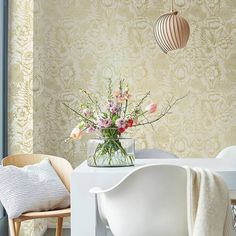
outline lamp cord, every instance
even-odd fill
[[[171,3],[171,12],[175,11],[174,10],[174,0],[172,0]]]

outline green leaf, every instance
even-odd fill
[[[112,123],[116,123],[115,122],[119,117],[120,116],[114,115],[112,118]]]

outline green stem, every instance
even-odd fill
[[[163,112],[155,119],[154,120],[141,123],[134,125],[131,127],[135,127],[148,124],[151,124],[159,120],[165,116],[165,115],[169,113],[173,106],[178,102],[183,99],[187,96],[188,96],[188,92],[187,94],[182,97],[181,97],[177,99],[165,109],[165,111]]]
[[[102,112],[100,106],[99,106],[97,101],[94,101],[90,94],[85,90],[84,89],[80,89],[89,99],[94,105],[95,103],[95,105],[100,112]]]
[[[81,114],[66,104],[64,102],[63,105],[64,105],[72,111],[77,115],[88,122],[94,125],[95,126],[97,125],[92,121],[89,119],[85,117]]]
[[[137,104],[134,109],[131,113],[130,115],[133,115],[131,114],[135,113],[136,110],[139,109],[142,104],[145,100],[150,94],[150,91],[146,93]]]
[[[128,100],[126,100],[125,103],[124,116],[125,117],[128,105]]]
[[[112,140],[113,142],[121,152],[122,152],[123,156],[127,155],[127,154],[125,150],[120,143],[118,139],[118,141]]]

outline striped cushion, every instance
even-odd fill
[[[6,210],[9,218],[15,218],[19,216],[24,212],[37,211],[44,211],[69,207],[70,203],[70,194],[58,176],[54,169],[51,165],[49,160],[46,159],[37,164],[30,165],[20,168],[13,166],[5,166],[7,167],[0,166],[0,200],[2,204]]]

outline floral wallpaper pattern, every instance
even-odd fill
[[[8,92],[9,96],[8,109],[8,124],[9,122],[8,131],[8,148],[9,155],[19,153],[33,153],[33,93],[32,89],[33,83],[33,0],[10,0],[9,3],[9,54],[9,87]],[[40,236],[46,229],[46,220],[37,220],[35,221],[26,221],[22,223],[20,235],[29,236]]]
[[[188,97],[173,109],[173,113],[155,125],[154,130],[150,127],[145,127],[133,130],[129,135],[135,138],[137,148],[150,148],[155,147],[172,152],[181,157],[213,157],[224,147],[235,144],[236,140],[236,63],[236,6],[234,0],[198,0],[194,1],[176,0],[176,7],[181,15],[187,19],[190,25],[190,38],[186,48],[172,52],[168,55],[163,54],[154,40],[152,29],[154,22],[160,14],[167,12],[170,8],[170,0],[25,0],[11,0],[11,8],[9,62],[9,108],[9,148],[11,153],[22,152],[46,153],[66,157],[75,167],[86,158],[86,142],[89,137],[84,137],[81,141],[69,144],[64,142],[71,130],[76,124],[76,117],[63,107],[62,101],[77,107],[77,101],[83,99],[79,92],[80,87],[88,89],[103,99],[106,88],[106,78],[111,78],[115,83],[120,78],[126,78],[130,85],[134,98],[141,95],[148,90],[152,91],[150,100],[157,102],[160,110],[167,100],[173,96],[177,97],[189,93]]]
[[[33,149],[33,94],[32,90],[33,78],[33,8],[32,1],[10,1],[9,4],[9,102],[8,106],[9,112],[8,117],[9,115],[9,152],[12,153],[27,152],[31,153]]]
[[[189,92],[188,97],[173,110],[173,114],[163,119],[160,123],[156,124],[153,131],[151,127],[144,127],[133,131],[132,136],[136,138],[137,148],[156,147],[172,152],[181,157],[213,157],[225,147],[236,143],[236,96],[235,65],[236,27],[236,7],[233,0],[204,0],[194,1],[176,0],[176,7],[179,11],[189,22],[191,30],[190,39],[186,48],[173,52],[168,55],[163,54],[154,40],[152,28],[154,22],[159,15],[169,10],[171,1],[143,0],[73,0],[65,1],[61,0],[53,1],[40,0],[35,4],[34,30],[34,131],[38,136],[33,145],[36,151],[51,153],[68,158],[76,166],[86,158],[86,137],[79,142],[68,144],[64,142],[70,131],[76,123],[76,117],[61,105],[62,101],[69,103],[76,107],[78,99],[82,99],[78,89],[82,87],[90,90],[102,98],[106,88],[106,78],[111,77],[115,82],[121,77],[127,79],[135,96],[142,95],[146,90],[151,90],[151,100],[158,102],[160,108],[169,99],[173,96],[177,97]]]

